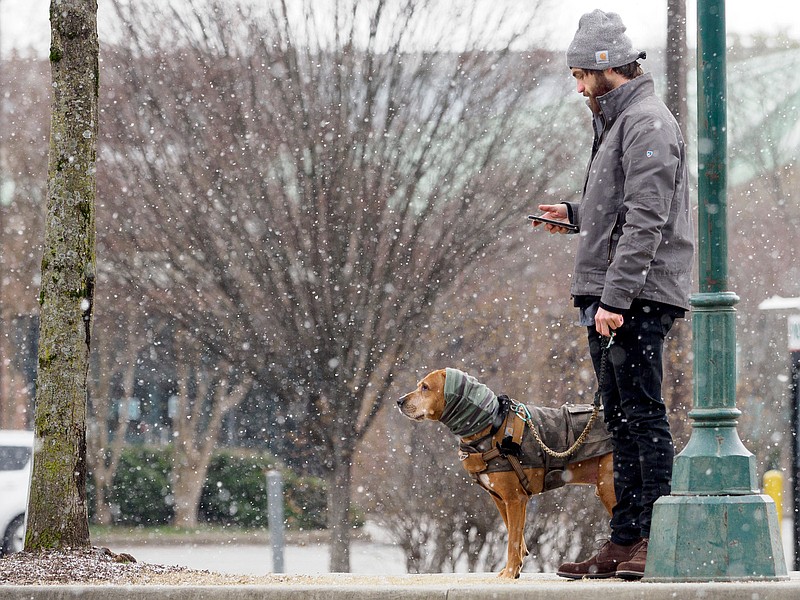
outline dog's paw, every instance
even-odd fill
[[[509,567],[505,567],[498,575],[498,578],[507,579],[518,579],[520,575],[520,569],[510,569]]]

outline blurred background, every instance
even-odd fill
[[[629,2],[341,0],[309,1],[186,0],[129,2],[100,2],[101,94],[97,216],[99,277],[96,290],[88,442],[92,523],[101,531],[169,526],[180,532],[220,526],[252,531],[265,528],[265,469],[278,468],[285,474],[288,528],[295,531],[337,531],[330,557],[332,570],[350,571],[350,542],[371,531],[401,551],[407,572],[497,570],[504,561],[505,531],[488,497],[469,481],[458,462],[454,439],[439,423],[412,424],[394,409],[395,400],[431,369],[457,366],[517,400],[545,405],[591,401],[596,383],[568,292],[576,240],[531,229],[525,218],[539,203],[578,198],[591,146],[590,114],[574,87],[563,57],[581,14],[597,7],[620,13],[635,45],[649,53],[643,64],[677,116],[695,157],[695,2]],[[785,2],[728,0],[728,53],[730,289],[739,295],[737,334],[739,433],[763,471],[790,467],[789,370],[785,312],[758,310],[767,297],[800,297],[798,170],[800,127],[800,19]],[[39,283],[46,197],[49,126],[48,4],[45,0],[0,1],[0,429],[31,429],[36,372]],[[607,533],[607,518],[590,489],[561,489],[530,501],[526,571],[548,571]],[[677,324],[668,343],[664,392],[678,451],[688,441],[692,392],[690,319]]]

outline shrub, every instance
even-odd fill
[[[300,477],[291,472],[284,472],[285,518],[289,527],[295,529],[323,529],[327,527],[327,487],[324,479],[308,476]]]
[[[217,450],[211,458],[205,486],[201,495],[198,517],[201,522],[244,527],[267,527],[267,507],[266,472],[275,466],[275,458],[266,453],[245,452],[234,450]],[[110,494],[114,523],[124,525],[165,525],[171,523],[174,515],[173,498],[170,485],[171,453],[169,449],[138,446],[129,446],[123,451]],[[284,485],[284,515],[287,526],[293,529],[321,529],[326,527],[326,488],[324,480],[313,477],[301,477],[286,469],[281,469]],[[92,495],[95,489],[91,488],[87,491]]]
[[[169,479],[170,465],[170,454],[168,450],[137,446],[130,446],[124,450],[120,458],[120,463],[114,477],[110,498],[114,520],[117,524],[136,525],[161,525],[170,523],[174,514],[172,497]]]
[[[245,527],[267,527],[267,505],[266,472],[275,466],[275,459],[267,454],[245,454],[235,451],[223,450],[217,452],[211,460],[206,484],[201,497],[200,508],[200,519],[208,522]],[[325,486],[321,479],[306,477],[299,477],[290,471],[282,469],[284,488],[284,517],[288,526],[295,529],[315,529],[324,528],[326,507]]]
[[[266,504],[267,500],[264,470],[273,460],[266,455],[241,455],[228,451],[220,451],[213,456],[210,462],[205,486],[201,495],[199,514],[200,520],[216,523],[266,527]]]

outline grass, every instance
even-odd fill
[[[174,544],[193,543],[197,544],[212,543],[269,543],[269,531],[265,529],[250,529],[231,526],[215,525],[203,523],[191,528],[185,528],[169,525],[143,526],[128,526],[118,525],[108,526],[90,525],[90,536],[92,545],[101,546],[120,544]],[[327,531],[323,530],[300,531],[286,530],[284,534],[287,544],[302,545],[327,541],[328,537]]]

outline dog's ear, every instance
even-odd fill
[[[436,380],[437,385],[438,385],[437,389],[443,391],[445,387],[446,375],[446,369],[441,369],[434,372],[433,374]]]

